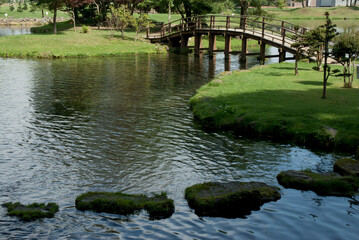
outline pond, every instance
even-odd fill
[[[0,238],[17,239],[188,239],[355,239],[359,233],[359,202],[353,198],[319,196],[314,193],[281,188],[282,198],[278,201],[265,204],[261,209],[244,218],[230,219],[204,217],[198,218],[188,206],[184,196],[184,189],[194,184],[209,181],[261,181],[271,185],[279,186],[275,177],[281,171],[291,169],[299,170],[308,168],[320,172],[329,171],[338,155],[311,151],[300,147],[263,141],[253,141],[224,132],[210,133],[205,131],[194,121],[192,113],[187,104],[197,89],[226,68],[223,54],[218,54],[215,62],[204,55],[196,58],[191,55],[165,55],[135,55],[107,58],[57,60],[53,61],[41,60],[0,59],[0,202],[17,201],[24,203],[55,201],[60,205],[60,211],[53,219],[24,223],[7,216],[4,208],[0,208]],[[145,211],[128,217],[110,214],[77,211],[75,207],[75,197],[87,191],[123,191],[127,193],[156,193],[166,191],[169,197],[174,199],[176,210],[171,218],[152,222]],[[240,69],[238,56],[232,56],[231,70]],[[257,60],[250,58],[249,67],[257,64]]]

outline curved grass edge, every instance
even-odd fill
[[[356,114],[355,99],[351,100],[345,95],[349,92],[357,93],[358,89],[343,89],[341,80],[332,78],[333,86],[329,87],[328,93],[332,100],[326,100],[320,99],[322,73],[312,70],[313,64],[301,62],[299,66],[301,70],[297,79],[293,74],[294,70],[294,64],[286,63],[255,67],[250,70],[244,71],[225,72],[217,76],[214,80],[198,89],[196,95],[190,99],[189,104],[195,119],[203,128],[210,131],[227,130],[232,131],[237,135],[242,135],[250,138],[271,140],[277,142],[284,142],[330,152],[336,151],[349,153],[355,155],[359,160],[359,125],[355,118]],[[342,120],[338,118],[327,122],[313,115],[336,114],[340,116],[344,114],[350,114],[354,116],[344,125]],[[269,113],[266,108],[271,108],[270,102],[279,103],[281,92],[287,97],[274,113]],[[313,83],[316,87],[305,89],[290,89],[290,85],[301,83]],[[297,113],[289,109],[285,102],[289,100],[292,104],[296,101],[301,110]],[[330,110],[332,114],[327,112],[322,113],[323,107],[336,102],[338,97],[338,111],[332,106]],[[300,100],[305,100],[312,115],[305,117],[305,108],[301,105]],[[341,102],[351,101],[354,105],[345,113]],[[273,85],[267,88],[261,88],[261,84],[268,84],[264,81],[273,81]],[[275,84],[288,84],[283,88],[275,86]],[[268,99],[261,98],[261,94],[268,94]],[[303,99],[293,99],[299,96],[303,94]],[[304,70],[306,76],[301,77]],[[291,92],[296,94],[291,98]],[[266,76],[273,75],[273,77],[266,78]],[[315,107],[316,102],[321,104]]]

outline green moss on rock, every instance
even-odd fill
[[[346,176],[350,176],[359,177],[359,161],[349,158],[343,158],[345,159],[341,159],[335,162],[333,169],[333,170],[341,175]]]
[[[194,209],[196,214],[200,216],[225,217],[231,218],[240,217],[250,214],[252,210],[259,210],[261,205],[270,201],[275,201],[281,198],[278,187],[273,187],[260,182],[231,182],[227,183],[207,182],[208,183],[199,184],[188,187],[185,191],[185,197],[190,207]]]
[[[7,208],[8,213],[6,213],[10,216],[16,216],[20,219],[24,221],[32,221],[37,219],[46,218],[50,218],[54,217],[55,213],[59,211],[59,206],[55,203],[49,203],[46,205],[43,203],[35,203],[28,205],[24,205],[18,202],[12,203],[13,202],[9,202],[2,205],[2,206]]]
[[[99,212],[103,212],[119,214],[124,215],[129,215],[141,210],[144,209],[149,213],[150,219],[157,219],[168,218],[173,214],[174,210],[174,205],[173,200],[167,198],[166,193],[162,193],[158,195],[154,195],[153,197],[148,197],[144,195],[135,195],[127,194],[120,192],[89,192],[76,197],[76,208],[83,211],[88,210]]]
[[[344,177],[338,175],[334,173],[330,173],[320,174],[305,170],[306,171],[298,171],[290,170],[282,172],[277,175],[277,179],[280,184],[286,188],[292,188],[300,190],[310,190],[315,192],[319,195],[323,195],[324,196],[328,195],[339,196],[350,196],[354,195],[357,191],[359,185],[357,181],[353,178],[348,176]]]

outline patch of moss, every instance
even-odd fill
[[[312,172],[307,170],[299,171],[290,170],[282,172],[277,175],[277,179],[280,184],[286,188],[292,188],[300,190],[310,190],[315,192],[319,195],[323,195],[324,196],[328,195],[339,196],[350,196],[354,195],[357,191],[359,186],[358,182],[355,178],[347,176],[345,177],[339,176],[334,173],[329,173],[321,174]]]
[[[339,173],[340,175],[347,176],[359,177],[359,161],[351,158],[344,158],[335,162],[334,166],[333,167],[333,171]]]
[[[196,214],[200,216],[225,217],[229,218],[242,217],[251,213],[252,210],[259,210],[261,205],[262,205],[266,202],[275,201],[281,198],[278,188],[266,185],[266,184],[258,182],[232,182],[226,183],[208,182],[188,187],[185,191],[185,197],[190,207],[194,209]]]
[[[149,213],[150,219],[161,219],[170,217],[174,211],[174,205],[173,200],[167,198],[166,192],[150,197],[143,195],[137,195],[127,194],[120,192],[89,192],[81,195],[76,198],[76,208],[83,211],[88,210],[99,212],[116,213],[114,214],[128,215],[133,214],[138,211],[145,209]]]
[[[46,205],[43,203],[35,203],[28,205],[24,205],[18,202],[12,203],[13,202],[9,202],[2,205],[2,206],[7,208],[8,213],[6,213],[10,216],[16,216],[20,219],[24,221],[32,221],[37,219],[46,218],[50,218],[54,217],[55,213],[59,211],[59,206],[55,203],[49,203]]]

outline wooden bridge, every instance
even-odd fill
[[[296,49],[291,46],[295,41],[296,35],[302,35],[309,29],[280,20],[265,17],[245,16],[204,15],[178,20],[162,26],[160,32],[153,33],[147,32],[147,38],[153,43],[166,43],[171,47],[188,48],[189,38],[194,37],[194,48],[195,54],[199,54],[203,50],[208,50],[209,55],[212,56],[214,52],[223,51],[228,58],[231,53],[234,53],[231,48],[231,39],[234,37],[241,39],[242,43],[242,48],[240,52],[241,56],[241,62],[246,62],[246,56],[251,55],[259,55],[259,59],[263,63],[265,58],[274,57],[279,57],[279,62],[286,61],[286,52],[296,54]],[[260,46],[260,53],[248,53],[247,39],[252,39],[257,40]],[[221,35],[225,37],[225,50],[217,50],[216,43],[216,36]],[[275,46],[279,51],[278,55],[265,56],[266,45]],[[207,34],[209,42],[208,48],[203,48],[202,43],[202,36]]]

